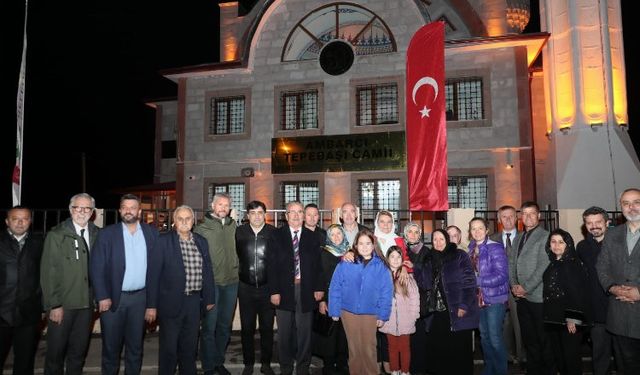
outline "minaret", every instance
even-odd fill
[[[620,192],[629,187],[640,187],[640,165],[626,128],[636,124],[628,124],[622,25],[620,0],[540,0],[541,30],[552,34],[543,50],[543,62],[547,133],[549,149],[544,168],[547,182],[536,186],[541,196],[556,198],[555,202],[540,202],[563,209],[572,208],[584,208],[595,205],[611,210],[619,208],[617,203]]]

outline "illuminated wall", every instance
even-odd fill
[[[624,57],[622,43],[622,35],[620,5],[619,1],[573,0],[543,0],[541,4],[541,30],[550,32],[551,36],[544,51],[544,69],[547,74],[547,87],[550,98],[548,132],[582,126],[609,124],[627,124],[627,116]]]

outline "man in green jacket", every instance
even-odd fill
[[[195,232],[206,238],[213,266],[215,285],[215,303],[214,308],[207,312],[203,318],[202,323],[200,349],[200,357],[205,375],[216,374],[227,375],[231,373],[224,367],[225,352],[230,336],[233,314],[235,310],[239,282],[238,265],[239,264],[235,246],[235,240],[236,222],[229,216],[231,204],[231,197],[223,192],[214,196],[212,203],[212,211],[205,216],[204,222],[196,227]]]
[[[71,217],[51,230],[46,236],[41,263],[41,286],[43,294],[43,305],[48,317],[47,332],[47,351],[45,361],[45,374],[81,374],[89,341],[94,307],[92,294],[89,282],[89,254],[99,230],[90,220],[95,209],[95,199],[85,193],[79,193],[71,198],[69,206]]]

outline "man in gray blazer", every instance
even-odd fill
[[[522,221],[526,231],[514,241],[512,251],[509,255],[509,267],[511,290],[517,301],[517,311],[522,338],[527,354],[527,361],[526,366],[527,374],[551,374],[553,367],[553,357],[544,331],[543,312],[543,274],[550,262],[544,249],[550,233],[539,225],[540,211],[537,203],[530,201],[522,203],[521,210]]]
[[[524,362],[525,356],[521,337],[519,321],[517,315],[517,305],[514,297],[511,293],[509,296],[509,311],[505,318],[503,328],[504,338],[510,358],[514,362]],[[517,213],[515,207],[508,205],[504,205],[498,209],[497,218],[502,227],[502,231],[494,233],[489,238],[504,245],[508,258],[513,251],[513,244],[518,236],[523,233],[517,231]]]
[[[610,294],[607,316],[607,330],[613,334],[616,347],[620,352],[625,374],[640,374],[640,302],[640,268],[640,245],[637,240],[640,236],[640,189],[633,188],[623,191],[620,200],[620,205],[627,222],[607,231],[597,263],[596,268],[601,285]]]

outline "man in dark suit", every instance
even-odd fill
[[[31,210],[21,206],[15,206],[7,212],[6,223],[8,229],[0,231],[0,275],[4,275],[0,280],[0,370],[4,368],[4,364],[11,347],[13,347],[13,375],[34,374],[34,360],[40,333],[39,325],[42,311],[40,280],[40,264],[43,246],[42,237],[29,231],[31,220]]]
[[[311,344],[313,313],[318,301],[322,299],[324,293],[321,278],[322,270],[320,258],[320,237],[303,226],[303,205],[299,202],[289,202],[286,207],[286,213],[287,225],[283,226],[274,232],[272,250],[267,255],[268,282],[271,302],[276,306],[276,315],[278,330],[278,345],[281,374],[293,374],[294,358],[296,363],[296,375],[308,375],[311,358]]]
[[[577,254],[587,270],[589,284],[585,287],[589,290],[588,294],[591,302],[592,325],[589,331],[592,349],[592,365],[594,375],[604,375],[609,373],[612,351],[612,336],[606,329],[606,321],[608,302],[608,295],[599,282],[596,267],[597,260],[601,251],[604,238],[610,221],[607,211],[599,207],[593,206],[584,211],[582,215],[585,228],[588,232],[586,238],[579,242],[576,247]]]
[[[624,369],[624,374],[640,374],[640,240],[640,189],[632,188],[624,191],[621,196],[620,201],[622,212],[627,222],[608,230],[604,238],[604,242],[597,261],[596,267],[601,285],[609,293],[609,300],[606,323],[607,330],[613,334],[616,352],[620,354]]]
[[[148,306],[153,309],[157,309],[159,326],[159,352],[158,356],[159,374],[166,375],[173,375],[178,365],[180,374],[193,375],[197,374],[196,357],[201,311],[208,311],[213,308],[215,299],[212,265],[206,240],[201,236],[191,232],[194,222],[194,213],[190,206],[179,206],[173,213],[174,230],[160,235],[156,245],[153,258],[149,262],[149,297]]]
[[[154,246],[158,236],[156,229],[144,223],[139,222],[141,211],[139,198],[131,193],[121,197],[119,212],[122,223],[113,224],[103,229],[98,237],[91,259],[91,278],[100,314],[102,345],[102,374],[117,374],[120,364],[120,356],[123,342],[125,346],[125,374],[137,374],[141,371],[143,348],[143,339],[145,320],[151,322],[155,320],[155,310],[147,308],[147,263],[154,255]]]
[[[544,249],[550,233],[539,225],[540,213],[539,207],[536,202],[529,201],[523,203],[521,207],[521,214],[525,232],[514,241],[513,250],[509,256],[509,268],[511,289],[516,300],[522,338],[526,351],[527,358],[526,369],[528,374],[553,374],[553,356],[544,330],[543,311],[543,274],[550,262],[549,257]]]
[[[508,353],[513,361],[523,362],[525,358],[524,350],[521,337],[519,320],[517,314],[517,305],[514,297],[510,292],[509,297],[509,312],[505,317],[503,328],[504,339],[507,346]],[[506,205],[499,208],[497,213],[498,221],[502,227],[502,231],[494,233],[490,236],[490,239],[503,244],[508,257],[509,257],[513,250],[513,244],[521,233],[517,231],[517,213],[515,207]]]

